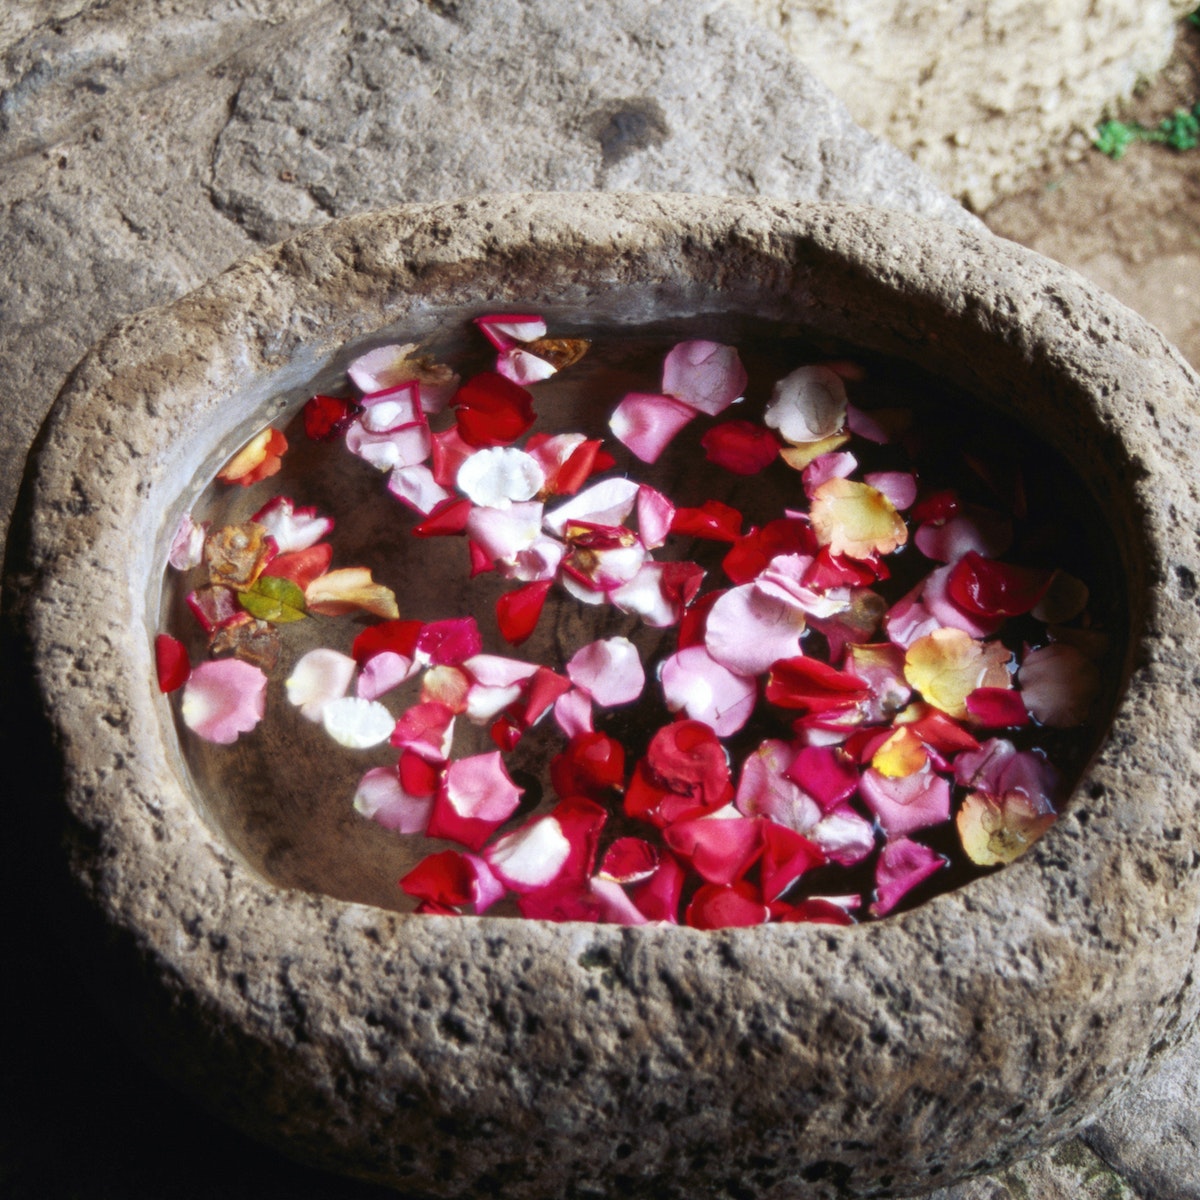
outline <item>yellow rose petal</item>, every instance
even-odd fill
[[[813,493],[809,516],[820,545],[829,547],[831,553],[864,560],[874,554],[890,554],[907,542],[907,526],[885,495],[869,485],[843,478],[833,478],[818,486]]]
[[[906,652],[904,672],[906,680],[927,701],[953,718],[964,720],[969,716],[965,698],[978,687],[1008,688],[1013,685],[1007,667],[1012,655],[1000,642],[984,643],[957,629],[941,628],[913,642]]]
[[[920,771],[928,761],[928,754],[919,736],[906,726],[895,730],[873,755],[871,765],[879,774],[892,778],[906,777]]]
[[[329,572],[312,580],[305,592],[306,606],[310,611],[329,616],[340,615],[355,611],[365,611],[387,619],[397,619],[399,614],[394,594],[390,589],[373,581],[369,568],[351,567]]]
[[[1011,863],[1028,849],[1054,822],[1055,814],[1038,807],[1023,792],[1013,791],[997,799],[979,792],[972,792],[966,798],[956,818],[956,825],[965,852],[972,861],[983,866],[989,866]]]

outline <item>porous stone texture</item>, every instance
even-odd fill
[[[985,0],[967,5],[923,3],[917,0],[734,0],[745,11],[779,34],[800,60],[845,101],[860,125],[906,150],[950,192],[978,211],[1012,188],[1025,172],[1037,167],[1075,130],[1091,133],[1108,104],[1130,95],[1138,81],[1159,71],[1168,60],[1178,20],[1196,7],[1191,0],[1046,0]]]
[[[488,199],[407,209],[332,225],[250,259],[171,307],[124,322],[75,371],[47,425],[10,583],[28,642],[30,672],[63,762],[70,868],[84,906],[104,924],[94,963],[162,1067],[246,1129],[308,1160],[424,1195],[525,1197],[583,1195],[826,1197],[919,1191],[1020,1158],[1073,1131],[1186,1037],[1200,1001],[1192,971],[1200,918],[1196,787],[1200,720],[1190,702],[1200,616],[1195,597],[1200,558],[1177,530],[1200,523],[1189,467],[1200,450],[1198,379],[1154,330],[1068,272],[989,236],[875,211],[698,198],[548,196]],[[180,763],[167,701],[154,691],[151,652],[166,539],[199,484],[284,395],[292,402],[388,325],[419,333],[484,298],[553,312],[596,312],[611,321],[729,310],[797,322],[817,337],[918,362],[953,385],[1003,405],[1056,445],[1095,490],[1122,553],[1133,630],[1126,689],[1108,737],[1059,823],[1016,865],[889,922],[849,929],[788,926],[720,933],[410,917],[269,885],[203,817]]]
[[[526,4],[516,0],[253,0],[249,3],[188,0],[5,5],[0,17],[0,403],[8,435],[0,454],[0,538],[12,511],[23,455],[63,378],[87,346],[120,318],[193,288],[256,245],[329,219],[400,202],[521,188],[672,190],[856,201],[920,212],[961,224],[972,220],[900,152],[867,134],[772,36],[710,0],[604,0],[587,4]]]

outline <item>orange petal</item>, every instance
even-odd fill
[[[387,619],[398,619],[399,613],[394,594],[390,589],[373,581],[369,568],[351,567],[329,572],[313,580],[305,591],[306,606],[310,611],[329,616],[340,615],[356,611],[365,611]]]
[[[1006,647],[996,642],[986,643],[973,638],[960,629],[941,628],[913,642],[906,652],[904,673],[907,681],[927,701],[951,717],[961,720],[968,718],[966,697],[978,687],[1006,688],[1013,686],[1007,667],[1011,657]]]
[[[247,485],[275,474],[281,467],[280,458],[287,448],[287,440],[279,430],[269,427],[262,430],[235,454],[217,476],[222,482]]]
[[[871,766],[882,775],[893,778],[906,777],[922,770],[929,758],[920,737],[909,727],[903,726],[896,729],[876,751],[871,760]]]
[[[1010,863],[1026,851],[1054,822],[1055,814],[1035,804],[1022,792],[1012,791],[997,799],[976,791],[968,794],[956,818],[956,824],[964,850],[973,862],[985,866]]]
[[[810,517],[820,545],[829,546],[831,554],[863,559],[875,554],[890,554],[907,542],[907,528],[903,519],[880,491],[866,484],[843,478],[834,478],[820,485],[813,493]]]

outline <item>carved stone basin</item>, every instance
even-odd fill
[[[301,1159],[417,1194],[444,1196],[863,1196],[915,1193],[1025,1155],[1072,1131],[1189,1029],[1200,998],[1193,972],[1200,903],[1200,713],[1192,700],[1199,632],[1196,377],[1152,328],[1066,270],[1001,241],[896,214],[853,208],[678,197],[557,195],[490,198],[402,209],[332,224],[254,256],[182,300],[129,321],[89,354],[59,398],[33,464],[29,527],[11,571],[38,696],[61,757],[70,874],[95,923],[86,926],[103,985],[162,1069],[238,1126]],[[163,563],[179,516],[244,439],[338,377],[352,356],[392,335],[414,340],[492,306],[630,327],[724,319],[796,330],[815,344],[912,363],[956,391],[1001,408],[1057,449],[1094,495],[1119,557],[1131,632],[1110,728],[1056,826],[1016,864],[883,923],[847,928],[790,924],[719,932],[403,915],[355,875],[377,869],[370,846],[307,826],[315,850],[256,835],[254,823],[183,759],[169,702],[154,687],[153,644],[163,604]]]

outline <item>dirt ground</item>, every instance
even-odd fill
[[[1000,201],[980,216],[994,231],[1079,271],[1152,322],[1178,347],[1193,366],[1200,370],[1200,147],[1180,152],[1159,144],[1137,142],[1116,162],[1090,148],[1081,135],[1075,145],[1061,147],[1053,164],[1031,179],[1024,189]],[[1200,28],[1183,21],[1169,66],[1113,116],[1152,127],[1178,107],[1190,109],[1200,98]]]

